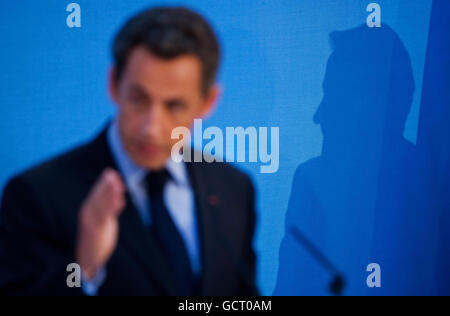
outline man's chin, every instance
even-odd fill
[[[142,158],[135,159],[136,163],[142,168],[153,170],[160,170],[164,168],[166,164],[168,158],[163,157],[159,157],[159,158],[146,159]]]
[[[165,168],[165,163],[149,163],[144,167],[147,169],[156,171],[163,170],[161,169]]]
[[[141,148],[137,147],[129,151],[131,157],[135,164],[142,168],[154,170],[160,170],[164,168],[168,159],[170,158],[170,152],[168,153],[164,150],[148,150],[146,151]]]

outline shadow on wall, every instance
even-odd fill
[[[438,242],[436,252],[436,261],[434,280],[436,281],[437,295],[450,295],[450,275],[448,271],[450,264],[450,123],[450,70],[450,0],[434,0],[433,4],[425,68],[420,122],[418,140],[418,145],[421,155],[423,173],[426,177],[425,193],[428,198],[428,211],[437,215],[437,224],[436,231]]]
[[[431,246],[437,243],[434,232],[436,217],[429,212],[422,187],[420,155],[416,147],[403,138],[405,123],[410,110],[415,88],[410,57],[399,37],[388,25],[372,29],[364,25],[345,31],[330,34],[333,52],[329,59],[323,85],[324,97],[314,118],[315,123],[320,124],[324,138],[322,155],[299,166],[295,174],[286,219],[286,233],[281,244],[278,280],[274,295],[328,295],[331,276],[296,240],[291,232],[292,228],[299,229],[335,264],[346,280],[345,295],[432,294],[434,290],[432,285],[434,260],[430,260],[436,252]],[[371,263],[380,264],[382,272],[382,288],[369,289],[366,283],[369,273],[365,268]]]

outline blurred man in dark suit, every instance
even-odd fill
[[[202,117],[211,111],[220,94],[215,79],[220,57],[220,49],[215,35],[206,21],[196,13],[184,8],[155,8],[139,14],[126,23],[116,36],[113,46],[114,65],[110,73],[110,94],[118,109],[118,115],[95,140],[13,178],[6,187],[1,204],[0,223],[0,294],[97,295],[258,295],[255,283],[255,256],[252,246],[255,222],[254,191],[250,180],[246,175],[223,163],[176,163],[171,156],[172,145],[178,141],[171,138],[171,131],[177,127],[190,127],[194,119]],[[69,263],[77,263],[81,268],[81,288],[68,288],[66,280]]]

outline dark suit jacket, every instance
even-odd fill
[[[0,224],[0,294],[81,295],[81,289],[68,287],[65,282],[70,273],[66,271],[67,265],[75,262],[74,255],[77,231],[77,218],[81,204],[104,169],[110,167],[117,169],[108,145],[105,129],[95,140],[13,178],[6,186],[1,203]],[[252,246],[255,225],[254,190],[248,177],[225,163],[205,163],[187,163],[187,168],[195,194],[203,268],[200,295],[258,295],[255,285],[255,256]],[[128,193],[126,207],[120,218],[120,232],[118,245],[107,266],[107,279],[99,291],[99,295],[175,295],[179,294],[177,281],[169,269],[165,258],[157,246],[153,237],[142,223]]]

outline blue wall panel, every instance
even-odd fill
[[[447,71],[439,83],[448,85],[448,58],[448,54],[431,52],[429,41],[432,0],[332,0],[222,1],[188,0],[180,2],[131,0],[127,1],[78,0],[82,13],[82,28],[68,28],[66,22],[68,1],[32,1],[6,2],[1,11],[0,35],[3,43],[0,55],[0,189],[11,175],[92,137],[116,111],[106,92],[111,40],[115,32],[130,15],[153,4],[183,4],[198,10],[210,20],[219,34],[224,53],[219,79],[225,91],[217,109],[205,125],[223,128],[230,126],[280,127],[280,168],[275,174],[260,174],[259,164],[245,163],[238,165],[253,176],[258,190],[258,226],[255,246],[258,252],[258,282],[263,294],[327,294],[328,276],[290,236],[289,229],[294,226],[303,230],[339,268],[347,279],[347,294],[368,294],[433,292],[429,281],[439,272],[427,268],[436,264],[435,259],[417,261],[408,273],[427,270],[413,281],[408,278],[394,279],[395,272],[418,256],[430,256],[448,260],[439,244],[445,236],[444,228],[439,236],[435,218],[428,217],[419,224],[431,201],[441,201],[435,208],[448,210],[448,200],[442,203],[441,194],[427,200],[422,186],[431,171],[419,178],[416,174],[424,160],[422,153],[430,151],[419,146],[421,115],[428,115],[422,107],[430,103],[421,99],[433,93],[422,90],[435,86],[431,74],[424,78],[425,61],[446,58]],[[382,291],[369,290],[365,283],[367,264],[378,261],[385,269],[386,284]],[[382,29],[370,29],[366,26],[367,4],[377,2],[382,8]],[[444,156],[441,168],[448,166],[448,156],[437,150],[432,158]],[[410,229],[430,239],[411,240]],[[435,35],[448,44],[448,33]],[[439,99],[448,108],[448,94]],[[448,13],[448,2],[438,1]],[[443,133],[423,139],[441,139]],[[409,217],[412,205],[414,214]],[[444,19],[434,14],[436,20]]]

